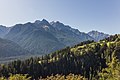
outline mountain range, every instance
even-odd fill
[[[12,41],[0,38],[0,58],[6,57],[19,56],[17,55],[21,56],[19,55],[25,55],[29,53],[28,51],[24,49],[14,42]]]
[[[4,77],[8,78],[10,76],[16,75],[15,79],[12,80],[16,80],[16,77],[20,77],[17,75],[20,74],[20,76],[26,75],[30,77],[31,78],[30,80],[120,80],[120,76],[119,78],[120,72],[120,37],[119,33],[118,36],[116,33],[116,35],[108,37],[108,38],[101,40],[97,42],[91,41],[85,41],[80,43],[76,45],[71,47],[67,47],[63,49],[56,51],[52,53],[48,54],[38,57],[32,57],[28,59],[24,60],[16,60],[12,62],[8,62],[10,63],[5,65],[1,64],[0,67],[0,77],[3,76],[5,76],[1,79],[3,80]],[[22,79],[22,80],[29,80],[30,79]],[[68,75],[70,75],[69,77],[65,77]],[[38,79],[40,78],[46,78],[44,79]],[[60,76],[61,74],[62,76],[62,77]],[[9,79],[4,79],[7,80]],[[20,78],[19,80],[21,80]]]
[[[48,22],[47,20],[43,19],[42,21],[38,20],[32,23],[30,22],[23,24],[17,24],[11,27],[0,26],[0,37],[6,40],[6,39],[11,41],[15,43],[21,47],[22,48],[28,51],[33,54],[45,54],[53,52],[57,50],[59,50],[68,46],[72,46],[79,43],[83,41],[91,40],[98,41],[105,38],[109,36],[110,35],[106,34],[96,31],[92,31],[87,33],[81,32],[77,29],[75,29],[58,21],[56,21]],[[2,46],[1,44],[0,46]],[[9,52],[8,53],[9,55]]]
[[[89,35],[94,38],[95,41],[98,41],[103,39],[109,37],[109,34],[105,34],[105,33],[92,30],[93,31],[88,32],[88,36]]]
[[[10,28],[11,27],[8,27],[0,25],[0,37],[2,38],[9,32]]]

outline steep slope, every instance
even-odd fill
[[[46,20],[44,19],[41,21],[37,20],[33,23],[27,22],[29,23],[23,24],[18,24],[12,27],[8,34],[5,37],[5,39],[8,39],[13,41],[17,43],[22,47],[36,54],[36,53],[43,54],[41,53],[46,53],[55,52],[53,51],[61,49],[67,46],[71,46],[77,44],[82,41],[88,40],[92,40],[93,38],[88,35],[84,33],[79,32],[79,30],[74,29],[70,27],[66,26],[59,22],[54,23],[50,23]]]
[[[27,51],[22,48],[17,44],[9,40],[1,39],[0,37],[0,58],[9,57],[16,56],[20,55],[18,56],[28,54],[28,51]]]
[[[19,44],[19,45],[27,50],[28,50],[33,53],[38,53],[36,54],[40,53],[39,54],[52,52],[59,49],[63,48],[64,45],[58,41],[56,37],[54,37],[51,33],[47,32],[45,28],[43,27],[49,25],[47,24],[46,24],[44,20],[42,21],[41,21],[40,25],[39,25],[35,23],[30,23],[30,22],[25,24],[21,24],[15,25],[5,37],[5,38],[13,41]]]
[[[59,40],[59,41],[68,46],[71,46],[79,43],[83,41],[92,40],[93,40],[93,38],[87,34],[84,33],[79,31],[78,29],[71,28],[70,26],[66,25],[65,26],[62,22],[61,24],[59,21],[54,22],[54,21],[50,23],[56,30],[56,33],[58,34],[54,34]]]
[[[7,65],[3,66],[0,67],[0,75],[7,76],[9,76],[8,72],[9,73],[16,74],[21,74],[19,73],[27,74],[30,76],[32,76],[32,79],[38,79],[38,77],[43,76],[41,77],[46,77],[52,75],[60,74],[65,75],[67,75],[71,73],[74,74],[81,75],[89,80],[99,80],[99,72],[103,71],[106,67],[107,69],[110,63],[114,64],[115,62],[115,58],[119,59],[118,62],[120,59],[120,35],[116,35],[114,36],[110,36],[110,37],[105,39],[98,42],[89,41],[83,42],[72,47],[68,47],[64,49],[60,50],[50,54],[45,55],[41,57],[35,58],[31,58],[24,61],[20,61],[20,60],[12,62]],[[5,70],[7,73],[4,73]],[[114,67],[115,65],[111,66]],[[106,74],[105,78],[107,76]]]
[[[0,25],[0,37],[2,38],[3,37],[9,32],[10,28],[8,27],[7,27]]]
[[[94,30],[89,32],[88,31],[88,35],[89,35],[94,38],[95,41],[98,41],[106,38],[110,36],[109,35],[101,32],[95,31]]]

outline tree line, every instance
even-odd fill
[[[41,77],[45,78],[48,76],[54,75],[58,74],[67,76],[68,74],[72,73],[72,74],[84,76],[84,77],[89,79],[90,80],[94,79],[94,78],[98,79],[100,78],[99,73],[102,73],[102,70],[109,67],[108,63],[109,65],[113,60],[115,56],[118,60],[119,59],[120,47],[120,40],[119,35],[114,35],[116,36],[110,36],[110,37],[105,39],[98,42],[90,41],[86,41],[76,45],[72,47],[67,47],[64,49],[57,51],[53,53],[49,54],[39,57],[34,57],[36,58],[30,57],[32,58],[23,61],[19,60],[14,61],[7,64],[1,64],[0,67],[0,74],[1,78],[3,76],[7,78],[12,74],[12,75],[17,74],[27,74],[33,78],[31,79],[37,79]]]

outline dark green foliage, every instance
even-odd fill
[[[116,35],[111,35],[111,36],[100,41],[108,41],[106,42],[118,40],[119,42],[120,38],[120,34],[114,34]]]
[[[18,74],[14,74],[16,75],[11,75],[7,78],[4,77],[0,77],[0,80],[31,80],[31,77],[27,77],[29,76],[25,74],[26,75]]]
[[[99,73],[98,76],[100,80],[120,80],[120,64],[119,60],[115,57],[113,56],[112,60],[108,65],[108,67],[102,70],[103,71]]]
[[[56,74],[55,76],[51,75],[52,76],[47,76],[47,78],[41,78],[38,80],[88,80],[82,76],[78,75],[71,74],[64,76],[66,75],[62,75]]]
[[[33,79],[36,79],[40,77],[40,76],[45,77],[50,76],[51,74],[55,75],[58,74],[67,75],[71,73],[76,74],[80,74],[80,75],[85,77],[89,79],[89,80],[96,79],[94,78],[99,79],[99,73],[101,73],[104,68],[108,68],[109,66],[108,64],[112,62],[114,62],[113,59],[115,57],[119,59],[120,45],[119,35],[115,35],[115,36],[108,38],[99,42],[95,42],[91,41],[84,42],[73,47],[66,47],[66,48],[44,56],[40,57],[31,58],[23,61],[19,60],[15,61],[3,66],[2,64],[0,67],[0,76],[10,77],[8,76],[11,74],[29,74],[27,75],[32,76]]]

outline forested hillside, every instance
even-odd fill
[[[19,60],[15,61],[5,65],[3,64],[0,65],[0,74],[1,78],[2,76],[7,78],[11,75],[9,74],[28,74],[28,76],[31,76],[31,79],[37,79],[42,77],[42,78],[46,79],[46,77],[49,79],[50,80],[51,77],[55,78],[60,77],[58,76],[63,75],[64,78],[70,75],[71,72],[73,74],[72,78],[76,76],[73,75],[78,75],[80,77],[79,75],[83,76],[82,79],[97,80],[118,80],[120,79],[119,74],[120,76],[120,66],[119,62],[120,56],[120,35],[113,35],[115,36],[110,36],[110,37],[105,39],[98,42],[90,41],[82,42],[79,44],[72,47],[66,47],[66,48],[55,52],[50,54],[45,55],[41,57],[37,57],[28,59],[23,61]],[[56,77],[54,76],[57,74],[60,74]],[[46,76],[51,76],[49,77]]]

